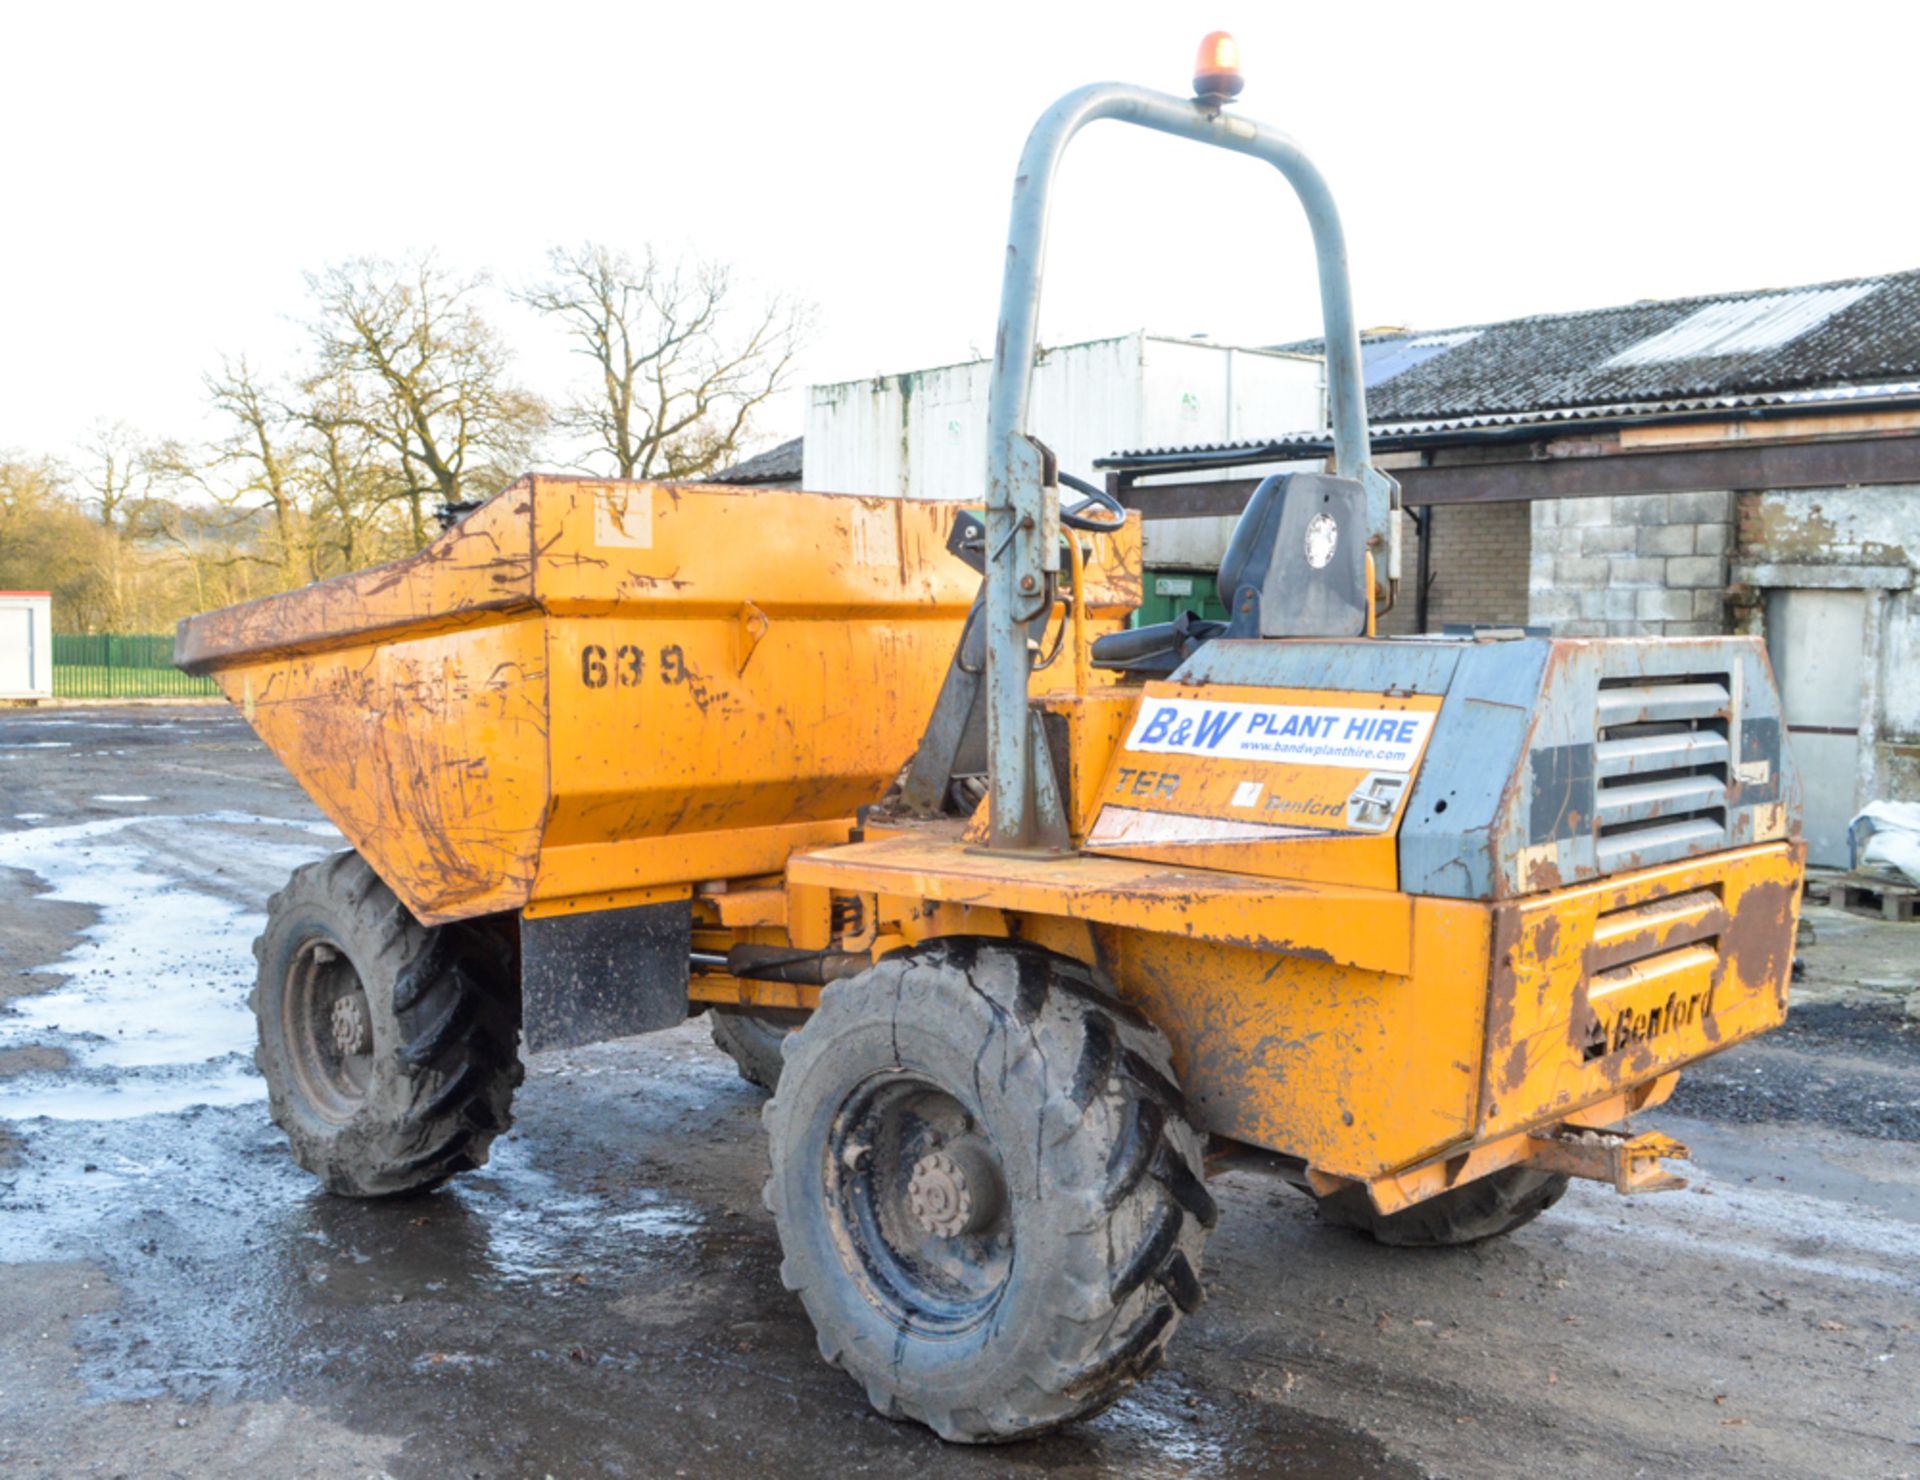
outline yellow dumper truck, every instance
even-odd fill
[[[1153,1367],[1202,1294],[1211,1166],[1261,1164],[1293,1182],[1331,1219],[1393,1244],[1453,1244],[1504,1233],[1549,1208],[1575,1175],[1633,1192],[1677,1184],[1659,1160],[1682,1148],[1624,1122],[1669,1095],[1682,1067],[1783,1021],[1802,867],[1798,791],[1765,650],[1752,639],[1557,640],[1510,631],[1457,639],[1376,640],[1373,621],[1397,585],[1397,488],[1371,462],[1340,226],[1324,182],[1291,140],[1227,111],[1238,74],[1211,37],[1191,101],[1110,83],[1068,94],[1035,126],[1017,175],[981,497],[975,507],[825,493],[527,477],[404,561],[183,622],[177,660],[213,677],[354,847],[292,876],[257,943],[259,1063],[296,1159],[336,1194],[373,1197],[428,1189],[480,1164],[508,1119],[524,1052],[661,1029],[704,1011],[747,1074],[770,1088],[768,1209],[824,1356],[863,1384],[876,1408],[964,1442],[1012,1439],[1097,1411]],[[1317,244],[1335,452],[1328,470],[1266,479],[1242,516],[1220,574],[1228,620],[1125,629],[1140,592],[1138,519],[1060,470],[1024,426],[1049,190],[1060,151],[1082,125],[1117,119],[1252,156],[1294,185]]]

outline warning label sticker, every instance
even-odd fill
[[[1143,702],[1125,747],[1130,751],[1409,773],[1416,767],[1436,716],[1429,710],[1389,710],[1282,703],[1276,704],[1150,696]]]

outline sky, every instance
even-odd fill
[[[862,5],[364,3],[15,6],[0,26],[9,62],[0,100],[0,450],[66,455],[95,422],[123,420],[152,437],[208,433],[202,376],[228,354],[291,369],[300,351],[306,273],[347,257],[433,251],[459,271],[486,272],[523,381],[553,395],[581,368],[554,330],[508,300],[556,243],[646,244],[725,260],[754,288],[811,301],[817,321],[797,382],[824,383],[969,359],[992,344],[1011,177],[1026,130],[1053,98],[1087,81],[1124,79],[1186,95],[1199,36],[1222,27],[1240,38],[1248,84],[1238,110],[1295,136],[1329,178],[1344,215],[1361,324],[1433,328],[1630,301],[1802,283],[1920,267],[1920,206],[1912,193],[1912,75],[1920,12],[1912,3],[1406,4],[1177,3]],[[1271,344],[1319,332],[1310,244],[1284,184],[1253,162],[1114,124],[1098,124],[1071,147],[1059,178],[1041,318],[1042,341],[1064,343],[1134,330]],[[762,441],[799,433],[805,409],[798,393],[769,409]]]

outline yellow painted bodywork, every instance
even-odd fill
[[[979,582],[945,547],[958,506],[823,494],[529,477],[410,559],[183,623],[182,666],[213,674],[288,769],[421,920],[431,924],[509,910],[534,918],[686,899],[692,912],[693,1001],[807,1010],[818,986],[737,979],[721,968],[732,945],[773,945],[871,955],[948,934],[1017,936],[1094,965],[1166,1034],[1199,1127],[1299,1159],[1317,1187],[1359,1180],[1386,1211],[1521,1160],[1624,1165],[1647,1148],[1571,1151],[1552,1143],[1554,1127],[1602,1123],[1665,1095],[1677,1067],[1777,1024],[1784,1014],[1802,857],[1796,842],[1770,843],[1493,904],[1400,893],[1394,836],[1420,756],[1414,748],[1378,811],[1355,810],[1378,767],[1219,754],[1149,757],[1134,745],[1146,706],[1180,702],[1365,708],[1416,728],[1434,723],[1437,696],[1093,683],[1086,644],[1138,604],[1139,524],[1069,553],[1085,609],[1067,612],[1073,653],[1034,684],[1058,756],[1074,851],[1055,856],[992,854],[961,824],[876,823],[856,839],[856,816],[881,797],[918,744]]]
[[[954,933],[1021,936],[1096,965],[1169,1037],[1188,1102],[1203,1129],[1299,1158],[1319,1175],[1370,1182],[1571,1119],[1782,1021],[1797,909],[1798,845],[1763,845],[1497,905],[1077,854],[1045,859],[986,854],[950,831],[926,830],[795,857],[787,873],[791,884],[864,898],[881,923],[881,948]],[[1713,993],[1712,1010],[1631,1031],[1594,1054],[1590,1013],[1665,1011],[1676,957],[1692,991]],[[1703,890],[1727,900],[1726,925],[1710,937],[1659,918],[1659,902]],[[1449,1185],[1438,1173],[1406,1181],[1423,1196]],[[1525,1158],[1524,1136],[1484,1170]],[[1634,960],[1625,968],[1595,966],[1596,951]],[[1640,908],[1656,919],[1642,930],[1621,927]]]
[[[793,852],[847,840],[860,807],[877,802],[919,740],[980,579],[945,547],[959,505],[897,499],[533,476],[520,481],[409,559],[186,621],[177,646],[182,666],[213,675],[289,771],[423,922],[436,923],[506,910],[634,901],[639,891],[780,871]],[[1087,572],[1088,608],[1097,631],[1111,630],[1139,601],[1138,522],[1101,544]]]
[[[1493,1134],[1532,1125],[1776,1026],[1784,1020],[1802,873],[1801,846],[1770,843],[1504,903],[1495,910],[1495,961],[1489,987],[1489,1025],[1483,1089],[1482,1133]]]

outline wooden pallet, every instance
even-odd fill
[[[1870,880],[1851,877],[1834,882],[1834,899],[1846,911],[1858,915],[1905,923],[1920,920],[1920,889],[1888,881]]]

